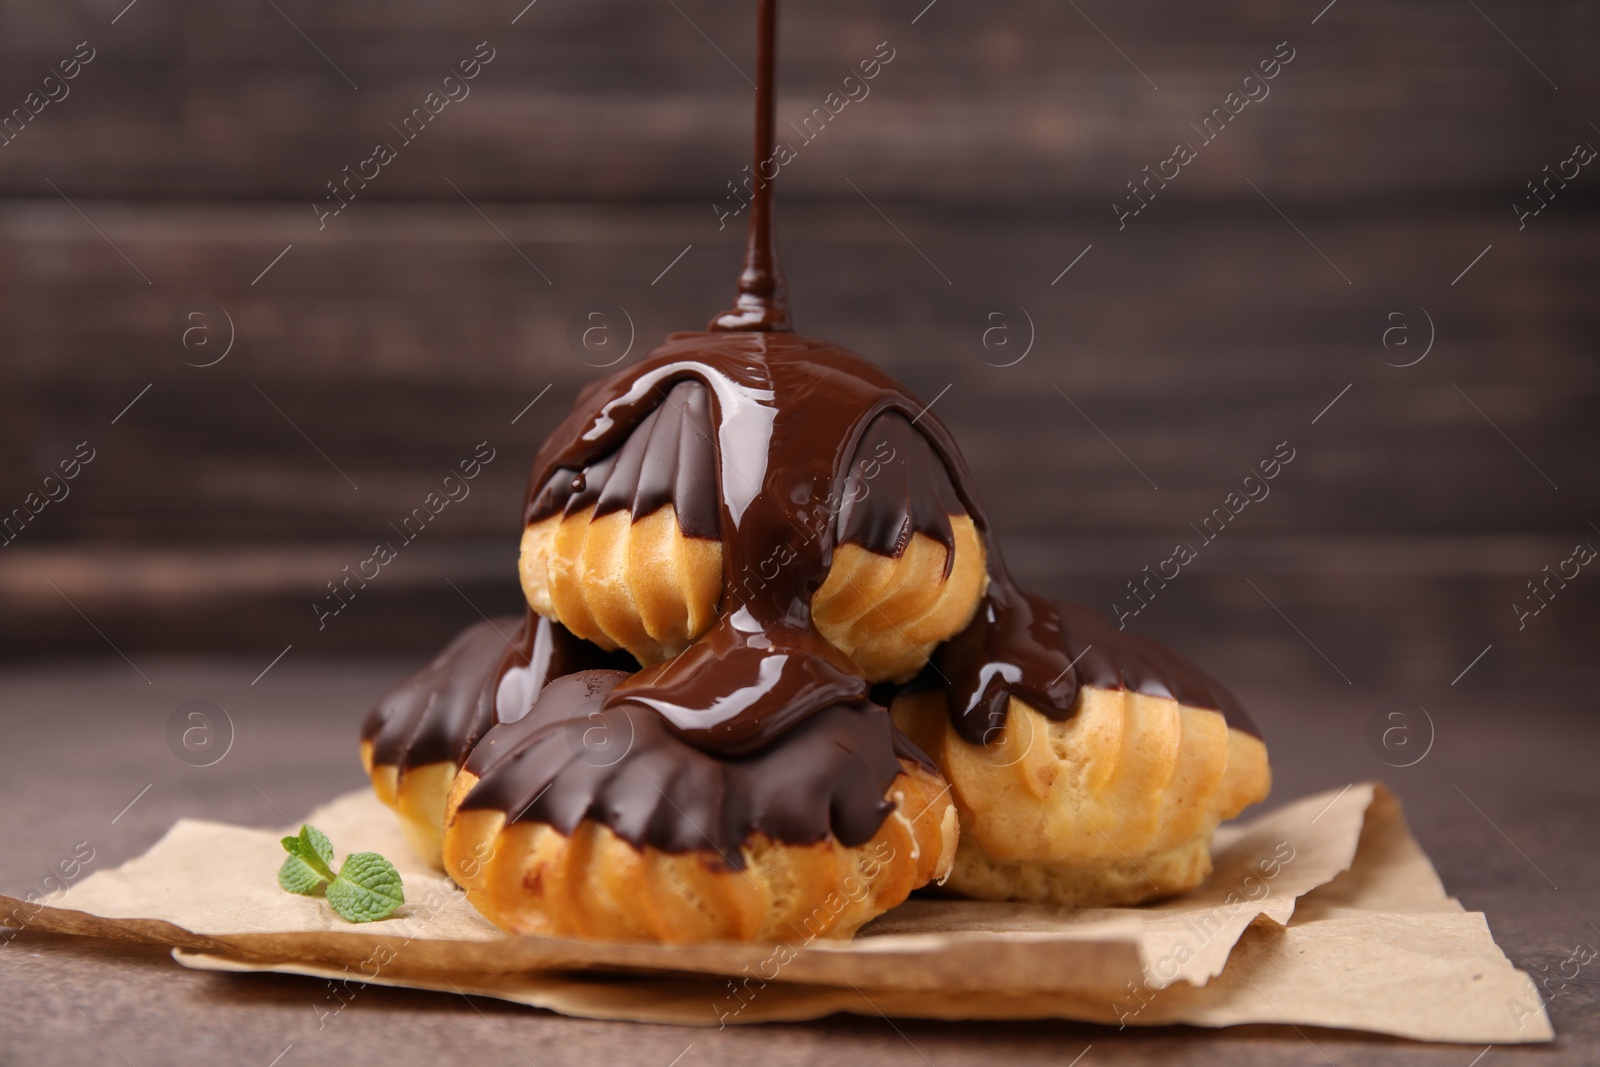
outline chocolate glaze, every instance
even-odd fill
[[[594,504],[594,519],[626,509],[636,521],[671,503],[680,530],[686,537],[718,540],[720,526],[710,390],[699,380],[685,380],[673,385],[616,450],[579,468],[559,467],[540,485],[532,485],[523,519],[527,525],[558,515],[575,515]],[[861,438],[842,491],[801,508],[794,517],[796,529],[806,537],[817,537],[825,524],[836,523],[835,541],[851,542],[883,556],[898,558],[904,553],[913,534],[921,533],[953,550],[952,516],[967,513],[942,460],[903,414],[889,411],[873,421]],[[946,555],[947,573],[954,556]]]
[[[985,543],[990,585],[970,627],[940,649],[915,685],[942,687],[958,734],[974,745],[996,741],[1013,694],[1057,721],[1073,714],[1081,685],[1139,691],[1221,711],[1234,727],[1256,732],[1230,692],[1175,653],[1154,641],[1119,631],[1087,607],[1048,603],[1012,583],[956,445],[938,419],[883,371],[833,344],[793,336],[772,236],[770,193],[758,174],[772,144],[775,0],[761,0],[756,132],[757,186],[737,306],[702,333],[676,333],[640,363],[590,384],[535,458],[524,517],[628,510],[635,521],[672,502],[685,535],[721,540],[724,575],[718,621],[684,654],[633,674],[591,671],[551,681],[524,719],[509,721],[549,677],[586,667],[599,652],[552,624],[526,623],[517,655],[495,655],[486,634],[475,627],[374,712],[365,731],[401,762],[440,752],[460,754],[480,780],[464,806],[496,809],[570,833],[585,818],[606,825],[635,845],[679,852],[713,849],[730,868],[743,865],[738,849],[753,832],[798,845],[833,837],[848,845],[869,841],[892,807],[884,798],[904,757],[929,765],[882,710],[897,688],[870,688],[859,672],[815,631],[809,605],[842,541],[897,557],[917,531],[953,546],[952,515],[969,514]],[[503,724],[489,728],[498,691]]]
[[[442,762],[460,764],[498,718],[519,718],[548,679],[583,669],[625,666],[635,670],[638,664],[624,653],[608,653],[572,635],[563,626],[529,612],[520,620],[508,616],[476,623],[461,633],[431,662],[385,695],[365,718],[361,738],[373,744],[373,764],[398,766],[401,770]],[[508,679],[520,684],[506,685]]]
[[[945,464],[907,418],[898,412],[887,412],[872,422],[865,431],[846,479],[838,516],[837,541],[851,542],[876,553],[895,558],[902,557],[914,534],[923,534],[943,544],[947,550],[945,572],[947,578],[954,561],[954,539],[951,517],[966,514],[966,508],[954,487]]]
[[[746,867],[741,848],[756,832],[781,843],[803,845],[830,839],[852,848],[870,841],[894,806],[886,797],[905,758],[925,763],[927,759],[894,730],[883,707],[826,704],[784,735],[782,744],[742,758],[720,758],[693,747],[668,729],[663,719],[633,702],[608,705],[607,697],[628,675],[612,671],[586,671],[552,681],[523,720],[491,728],[464,766],[480,780],[462,801],[462,810],[486,809],[508,812],[514,821],[542,822],[569,836],[584,819],[602,824],[633,845],[677,853],[710,850],[727,870]]]
[[[974,746],[999,741],[1012,695],[1058,721],[1074,708],[1081,686],[1170,697],[1185,705],[1220,710],[1230,725],[1255,735],[1257,730],[1232,692],[1160,642],[1114,628],[1102,615],[1083,605],[1050,601],[1022,590],[1009,581],[992,582],[990,591],[969,628],[938,649],[928,670],[916,684],[924,688],[943,683],[951,719],[959,735]]]
[[[674,507],[678,525],[686,536],[714,540],[719,537],[719,514],[714,495],[703,488],[714,483],[715,465],[709,392],[700,382],[686,381],[674,385],[618,450],[580,469],[558,468],[530,498],[523,520],[527,525],[557,514],[574,515],[594,504],[596,518],[626,509],[636,521],[671,503]]]

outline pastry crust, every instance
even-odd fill
[[[506,812],[459,808],[478,780],[469,770],[458,774],[451,792],[444,841],[444,865],[478,911],[503,930],[515,934],[682,943],[717,940],[790,942],[851,937],[860,926],[903,901],[912,890],[948,873],[956,851],[957,819],[943,780],[904,759],[887,796],[896,807],[869,842],[850,849],[829,838],[811,845],[782,844],[756,834],[741,847],[743,870],[734,870],[715,853],[667,853],[652,847],[637,848],[601,824],[583,820],[569,836],[542,822],[507,822]]]
[[[364,739],[361,744],[361,759],[379,799],[397,814],[404,834],[418,857],[443,870],[442,850],[445,810],[451,787],[458,770],[457,763],[446,761],[409,768],[403,773],[394,765],[373,765],[373,742]]]
[[[637,521],[624,509],[593,519],[594,506],[568,516],[558,514],[527,526],[522,539],[519,569],[524,593],[534,612],[564,624],[571,632],[609,651],[624,648],[646,667],[677,655],[709,628],[716,618],[722,589],[722,547],[719,541],[686,537],[680,530],[672,504],[668,504]]]
[[[975,899],[1029,901],[1069,906],[1130,905],[1179,893],[1199,885],[1211,872],[1210,841],[1217,824],[1267,796],[1271,780],[1265,746],[1258,738],[1229,727],[1221,712],[1184,706],[1168,697],[1084,686],[1072,715],[1059,723],[1012,697],[1003,734],[991,746],[970,745],[953,729],[941,692],[902,696],[890,710],[898,726],[933,758],[951,784],[961,824],[959,853],[947,887]]]
[[[988,586],[987,559],[982,539],[969,515],[950,516],[954,549],[949,553],[941,542],[920,533],[912,535],[900,557],[886,557],[849,542],[836,547],[826,580],[812,598],[813,621],[825,638],[849,657],[871,682],[906,682],[924,667],[934,647],[967,628]],[[946,559],[952,562],[946,575]]]
[[[646,666],[677,656],[716,620],[723,589],[723,550],[720,542],[684,536],[670,503],[637,521],[625,510],[593,518],[594,507],[567,516],[555,515],[527,526],[522,539],[519,571],[524,592],[533,610],[607,650],[624,649]],[[912,535],[900,557],[888,557],[847,542],[837,547],[826,579],[813,597],[813,617],[818,630],[874,682],[907,680],[918,672],[937,645],[958,633],[969,623],[988,585],[986,552],[970,516],[951,516],[955,553],[947,575],[945,545],[923,534]]]

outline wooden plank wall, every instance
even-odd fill
[[[1567,167],[1580,141],[1600,146],[1600,13],[1591,3],[1360,3],[828,2],[787,6],[779,122],[799,124],[835,90],[857,94],[782,172],[780,222],[801,327],[846,342],[905,378],[958,434],[1021,573],[1105,609],[1284,440],[1297,458],[1133,624],[1190,643],[1225,674],[1442,685],[1487,644],[1480,670],[1512,680],[1581,666],[1600,633],[1587,570],[1520,626],[1513,602],[1585,537],[1600,545],[1595,458],[1597,165],[1547,185],[1536,217],[1527,184]],[[213,650],[266,660],[289,643],[302,653],[426,651],[483,611],[513,608],[516,506],[529,457],[596,362],[569,342],[571,321],[601,303],[625,310],[637,354],[669,330],[698,326],[729,299],[741,220],[719,228],[718,209],[746,160],[751,4],[679,0],[422,3],[155,0],[27,5],[0,4],[0,115],[59,96],[8,131],[0,171],[0,509],[16,507],[86,440],[96,458],[0,552],[0,650],[8,655]],[[340,617],[318,631],[310,604],[482,440],[496,450],[483,475]],[[474,53],[492,57],[411,142],[393,128]],[[319,227],[327,186],[381,141],[396,157]],[[1016,365],[977,342],[996,308],[1034,345]],[[1127,183],[1164,164],[1181,140],[1195,158],[1131,199]],[[93,55],[69,82],[47,78],[86,42]],[[893,56],[865,86],[843,79],[873,54]],[[1194,128],[1230,102],[1238,110],[1209,142]],[[1264,60],[1292,55],[1269,80],[1244,80]]]

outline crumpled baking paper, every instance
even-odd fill
[[[1554,1034],[1532,979],[1514,967],[1495,944],[1485,919],[1448,896],[1387,788],[1369,782],[1297,801],[1217,831],[1214,874],[1203,887],[1178,899],[1141,907],[1068,910],[1030,905],[915,898],[874,921],[850,942],[670,946],[507,936],[479,917],[452,882],[415,859],[390,812],[365,790],[344,795],[308,816],[344,853],[371,850],[391,858],[404,879],[407,903],[388,919],[356,927],[336,917],[321,899],[283,893],[274,880],[283,856],[278,833],[184,818],[144,855],[37,902],[0,896],[0,924],[89,936],[129,938],[171,945],[178,963],[198,969],[276,972],[497,997],[574,1016],[713,1026],[815,1018],[839,1012],[948,1019],[1071,1019],[1119,1025],[1278,1023],[1364,1030],[1421,1040],[1501,1044],[1550,1040]]]

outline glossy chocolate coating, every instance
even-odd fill
[[[685,536],[713,540],[719,537],[719,514],[714,494],[704,490],[715,482],[712,416],[708,391],[700,382],[684,381],[674,386],[617,450],[581,469],[558,468],[532,496],[525,511],[525,523],[533,523],[557,514],[574,515],[593,505],[595,519],[625,509],[636,521],[669,504],[673,504],[678,524]]]
[[[718,540],[720,523],[710,392],[702,382],[688,379],[670,387],[661,404],[644,417],[617,450],[578,469],[560,467],[531,495],[523,515],[527,525],[558,515],[572,516],[593,505],[595,519],[624,510],[636,521],[671,503],[680,530],[685,537]],[[841,494],[795,514],[797,527],[815,537],[826,523],[836,522],[836,542],[851,542],[883,556],[899,558],[915,533],[923,534],[953,550],[952,517],[967,513],[942,460],[903,414],[891,411],[874,420],[860,440]],[[947,571],[954,558],[947,555]]]
[[[607,697],[628,675],[612,671],[588,671],[559,678],[547,686],[525,719],[494,727],[474,749],[464,768],[480,780],[462,801],[461,810],[487,809],[508,812],[512,820],[544,823],[569,836],[584,819],[604,825],[632,845],[676,853],[708,851],[733,871],[746,867],[741,848],[755,833],[784,844],[807,845],[831,838],[850,848],[870,841],[894,806],[886,797],[901,769],[900,757],[927,762],[891,725],[886,710],[876,706],[827,705],[785,734],[782,744],[744,758],[720,758],[696,749],[666,727],[664,719],[633,702],[608,706]]]
[[[946,577],[954,563],[952,517],[966,514],[966,507],[956,491],[944,461],[903,414],[888,411],[867,426],[845,481],[837,522],[837,541],[853,543],[885,557],[900,558],[914,534],[924,534],[946,547]]]
[[[1169,697],[1186,706],[1219,710],[1231,726],[1256,736],[1257,730],[1233,693],[1183,657],[1155,640],[1115,629],[1105,617],[1083,605],[1050,601],[1023,591],[1009,581],[995,581],[969,628],[940,648],[918,684],[925,687],[943,684],[950,715],[959,736],[975,746],[999,741],[1012,696],[1059,721],[1074,709],[1082,686]]]
[[[530,701],[547,680],[579,670],[623,666],[631,670],[638,666],[624,653],[608,653],[572,635],[563,626],[528,611],[522,619],[506,616],[474,624],[457,636],[434,660],[387,693],[365,718],[361,737],[373,745],[373,764],[407,769],[442,762],[462,764],[473,748],[499,718],[519,717],[527,707],[505,707],[506,676],[526,674],[531,680],[517,702]]]

